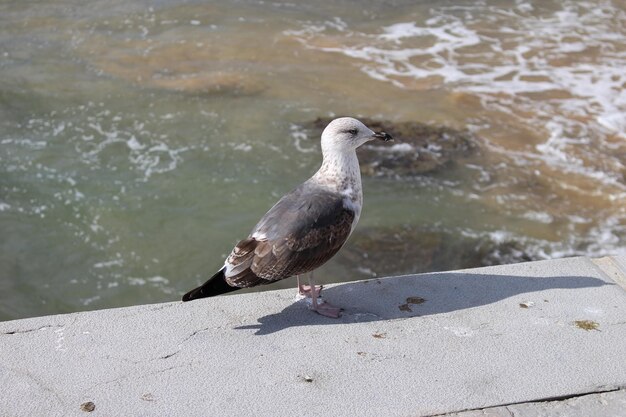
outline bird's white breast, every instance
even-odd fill
[[[349,186],[340,192],[343,197],[343,206],[347,209],[353,211],[355,215],[352,225],[352,229],[353,231],[359,220],[362,208],[362,194],[359,186],[356,190],[351,186]]]

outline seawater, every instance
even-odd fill
[[[0,320],[39,315],[173,300],[216,270],[237,240],[246,236],[259,217],[282,195],[316,170],[320,162],[316,140],[303,126],[318,116],[353,115],[396,121],[418,121],[471,130],[481,141],[481,151],[453,168],[414,178],[364,177],[365,206],[359,227],[366,231],[432,227],[456,236],[518,242],[533,259],[581,255],[598,256],[626,252],[626,4],[621,1],[433,1],[384,3],[355,1],[270,2],[129,1],[85,2],[76,0],[14,1],[0,3]],[[323,283],[375,276],[395,261],[392,253],[370,269],[334,260],[316,274]],[[410,244],[399,256],[412,257]],[[457,267],[451,260],[440,269]]]

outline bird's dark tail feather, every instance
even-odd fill
[[[216,296],[238,290],[240,288],[231,286],[225,281],[224,268],[219,271],[206,282],[202,285],[190,291],[183,296],[182,301],[184,302],[202,298]]]

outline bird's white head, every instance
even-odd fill
[[[388,141],[392,139],[390,135],[384,132],[375,132],[367,127],[359,120],[349,117],[341,117],[330,122],[323,132],[321,138],[322,151],[325,153],[330,152],[338,152],[353,151],[363,144],[371,140],[377,139]]]

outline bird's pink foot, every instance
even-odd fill
[[[323,286],[314,285],[312,274],[309,277],[309,285],[302,285],[300,282],[300,276],[297,277],[298,289],[298,294],[296,295],[296,299],[306,298],[306,300],[309,305],[309,309],[315,311],[319,314],[327,317],[336,318],[340,318],[342,309],[338,307],[336,307],[325,301],[321,297],[321,293]]]
[[[309,308],[315,311],[319,314],[327,317],[334,318],[340,318],[342,309],[338,307],[336,307],[318,297],[316,304],[312,302]]]

